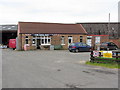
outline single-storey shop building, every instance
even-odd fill
[[[17,48],[20,50],[26,50],[24,49],[28,50],[43,49],[50,49],[50,46],[61,45],[62,47],[62,49],[68,49],[69,44],[71,43],[78,42],[82,42],[86,43],[87,33],[86,31],[81,24],[67,24],[51,23],[47,23],[31,22],[19,22],[18,25],[18,30],[17,34],[18,32],[17,43]]]

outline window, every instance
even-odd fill
[[[87,44],[83,43],[83,46],[87,46]]]
[[[33,35],[32,44],[36,44],[36,39]]]
[[[80,42],[83,42],[83,36],[80,36]]]
[[[95,38],[95,43],[98,44],[100,43],[100,37],[98,36],[96,37]]]
[[[65,45],[65,40],[63,39],[65,39],[63,35],[61,38],[61,45]]]
[[[48,43],[49,45],[51,41],[49,37],[48,39]]]
[[[25,38],[25,44],[28,44],[29,39],[27,35]]]
[[[42,43],[40,44],[44,44],[44,38],[42,38]]]
[[[41,45],[50,45],[51,43],[51,37],[47,36],[42,36],[41,39],[42,43],[41,41]]]
[[[87,44],[91,46],[92,44],[92,36],[87,36],[87,42],[86,40]]]
[[[81,42],[80,44],[79,42],[78,46],[82,46]]]
[[[32,44],[35,44],[35,39],[33,39]]]
[[[110,44],[113,46],[115,46],[115,44],[113,43]]]
[[[45,44],[47,44],[47,39],[45,39]]]
[[[73,41],[73,40],[72,36],[68,36],[68,44],[72,43]]]
[[[26,43],[24,44],[28,44],[28,39],[26,39]]]

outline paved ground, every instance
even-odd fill
[[[50,51],[36,50],[38,51],[15,51],[7,49],[4,49],[2,55],[2,76],[3,74],[2,81],[2,87],[5,88],[68,88],[72,87],[81,88],[117,88],[118,86],[118,70],[116,69],[110,69],[92,66],[86,65],[81,62],[89,60],[89,52],[75,53],[70,53],[70,52],[66,50]]]

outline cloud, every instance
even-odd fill
[[[43,22],[50,22],[67,23],[84,22],[101,22],[108,21],[108,14],[110,11],[111,15],[111,21],[117,21],[117,6],[118,0],[1,0],[0,6],[0,10],[2,13],[0,16],[0,24],[9,23],[16,23],[19,21],[26,21]]]

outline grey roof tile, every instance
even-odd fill
[[[5,31],[12,31],[10,30],[14,31],[12,30],[17,31],[18,27],[18,25],[0,25],[0,30]]]

